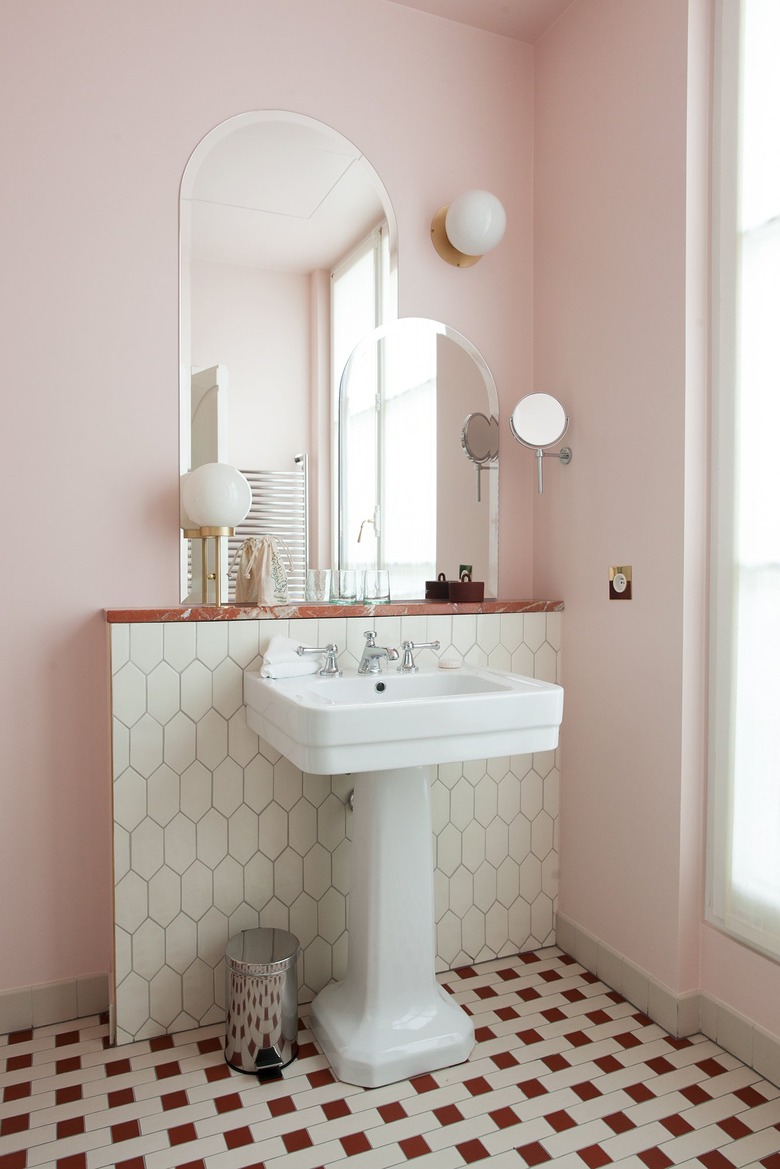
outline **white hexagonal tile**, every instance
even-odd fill
[[[118,777],[129,765],[129,729],[116,718],[112,718],[111,726],[112,748],[112,772],[114,777]]]
[[[550,816],[543,810],[533,820],[531,828],[531,847],[534,854],[542,861],[549,854],[553,847],[553,822]]]
[[[490,907],[485,915],[485,942],[492,952],[498,954],[506,944],[509,936],[508,925],[508,916],[506,908],[497,901]]]
[[[303,792],[303,779],[301,771],[297,768],[286,758],[282,757],[274,766],[274,801],[289,811],[302,796]]]
[[[317,810],[316,829],[316,838],[328,852],[334,852],[345,838],[347,819],[351,814],[344,802],[335,794],[331,793]],[[292,812],[291,815],[291,840],[295,843],[292,833]],[[313,840],[304,851],[308,851],[314,844]],[[301,850],[296,843],[297,851]],[[296,805],[294,811],[300,806]]]
[[[242,670],[249,666],[258,654],[258,621],[242,621],[228,621],[228,653],[230,657]]]
[[[496,818],[486,829],[486,859],[497,869],[508,853],[508,831],[507,826],[500,818]]]
[[[500,643],[500,617],[496,614],[479,614],[476,620],[476,640],[481,649],[489,656]]]
[[[178,712],[166,725],[164,729],[164,760],[177,774],[182,774],[195,758],[195,723],[182,712]]]
[[[498,784],[511,769],[511,761],[509,756],[496,756],[486,760],[486,773]]]
[[[449,896],[449,907],[456,915],[462,919],[473,902],[473,877],[471,873],[465,866],[461,865],[455,871],[450,879]]]
[[[214,772],[213,789],[213,806],[226,817],[230,817],[242,803],[243,797],[243,769],[232,759],[226,757]]]
[[[114,882],[115,884],[130,870],[130,834],[120,824],[114,823],[114,845],[113,849],[114,867]]]
[[[545,614],[541,613],[526,613],[524,616],[524,629],[523,640],[526,646],[533,652],[539,649],[544,642],[546,634],[546,627]]]
[[[302,969],[304,984],[315,994],[329,982],[332,976],[332,949],[323,938],[314,938],[304,951]]]
[[[317,902],[304,891],[297,899],[289,911],[289,929],[298,939],[301,947],[307,948],[317,935]]]
[[[127,727],[132,727],[146,710],[146,676],[130,661],[116,672],[111,683],[111,700],[115,717]]]
[[[257,754],[259,742],[258,735],[247,726],[245,707],[242,706],[230,719],[228,723],[228,753],[240,766],[245,767],[251,763]]]
[[[163,653],[163,625],[159,623],[135,623],[130,625],[130,658],[144,674],[149,674],[162,659]]]
[[[449,790],[453,788],[463,775],[463,765],[459,762],[440,764],[437,769],[437,780]]]
[[[273,766],[264,756],[257,754],[244,769],[244,802],[255,812],[259,814],[270,804],[273,798]]]
[[[165,930],[165,963],[178,974],[183,974],[191,964],[197,952],[197,931],[195,922],[184,913],[178,913]]]
[[[197,857],[209,868],[214,870],[223,858],[227,856],[228,846],[227,819],[212,807],[198,823],[196,831],[197,849]]]
[[[184,873],[196,858],[196,848],[195,825],[186,817],[179,812],[164,829],[165,863],[176,872],[180,874]]]
[[[492,669],[504,671],[511,671],[511,661],[512,655],[504,646],[498,645],[488,654],[488,666]]]
[[[519,648],[523,641],[523,613],[507,613],[499,615],[500,643],[512,654]]]
[[[243,706],[243,672],[237,664],[229,658],[225,658],[214,670],[212,677],[213,706],[225,719],[229,719]]]
[[[545,626],[546,630],[545,634],[547,642],[551,645],[554,650],[559,651],[562,647],[562,626],[563,614],[560,612],[552,612],[546,614]]]
[[[232,857],[226,856],[216,867],[213,875],[214,905],[228,917],[236,910],[243,900],[244,892],[244,875],[242,866]]]
[[[346,928],[346,901],[344,896],[334,888],[329,888],[318,904],[318,934],[330,944],[334,944]]]
[[[485,861],[479,867],[474,875],[474,905],[484,914],[497,899],[497,877],[496,870],[492,865]]]
[[[348,935],[346,931],[334,944],[332,948],[333,964],[333,972],[332,977],[337,980],[343,980],[346,976],[347,972],[348,950]]]
[[[465,777],[461,777],[450,793],[450,820],[461,831],[471,822],[474,816],[474,789]]]
[[[146,882],[162,867],[164,859],[164,844],[163,829],[152,820],[147,817],[133,831],[131,841],[131,861],[132,867]]]
[[[244,866],[244,895],[247,902],[259,911],[273,898],[273,863],[261,852],[257,852]]]
[[[304,889],[313,899],[318,900],[322,897],[331,884],[331,854],[324,849],[321,844],[316,843],[303,859],[304,881]]]
[[[213,771],[227,755],[227,721],[213,709],[207,712],[197,724],[196,733],[196,747],[198,759]]]
[[[507,909],[517,898],[520,894],[519,866],[515,861],[508,857],[501,862],[497,869],[497,900]]]
[[[483,758],[464,761],[461,766],[463,775],[475,789],[487,772],[487,760]]]
[[[521,645],[518,649],[513,652],[511,658],[511,671],[522,676],[529,677],[533,677],[534,663],[533,652],[525,645]]]
[[[520,812],[509,826],[509,834],[508,855],[519,864],[531,850],[531,823]]]
[[[201,622],[197,623],[196,644],[196,652],[198,659],[204,663],[210,670],[214,670],[223,659],[228,656],[228,635],[227,622],[218,621],[216,622]]]
[[[535,771],[531,770],[521,780],[521,811],[526,818],[531,821],[536,817],[543,807],[544,787],[542,779]]]
[[[111,651],[111,662],[112,672],[116,673],[129,659],[129,625],[116,623],[109,626]]]
[[[287,846],[276,860],[274,866],[274,895],[287,906],[291,906],[303,890],[303,861],[300,855],[291,848]]]
[[[183,874],[181,880],[181,902],[182,910],[197,923],[213,904],[213,873],[201,861],[194,861]]]
[[[260,815],[258,823],[259,827],[259,848],[265,855],[274,861],[288,844],[288,818],[284,810],[276,803],[271,803]]]
[[[438,954],[444,962],[447,968],[452,968],[457,954],[460,952],[462,943],[462,922],[452,911],[448,910],[437,925],[436,936],[436,946]]]
[[[211,673],[202,662],[195,660],[189,664],[180,676],[181,710],[191,718],[194,722],[198,722],[212,706],[212,677]]]
[[[131,934],[115,925],[114,934],[116,983],[118,987],[132,969],[132,943]]]
[[[177,673],[181,673],[195,657],[195,644],[196,628],[194,623],[166,623],[163,628],[163,657]]]
[[[114,783],[114,817],[117,823],[130,832],[143,820],[147,813],[146,800],[147,786],[145,780],[133,770],[129,768]]]
[[[242,803],[229,819],[228,824],[228,847],[230,855],[243,865],[254,855],[258,847],[258,817],[247,805]]]
[[[179,700],[179,675],[166,662],[160,662],[149,675],[147,681],[147,710],[162,726],[180,709]]]
[[[313,846],[317,838],[317,813],[314,807],[305,799],[301,799],[295,804],[289,815],[289,838],[291,847],[301,856],[305,855]]]
[[[522,898],[532,904],[541,891],[541,861],[531,853],[520,862],[520,894]]]
[[[132,939],[132,951],[133,969],[139,973],[144,979],[150,980],[161,970],[165,963],[165,933],[163,929],[150,919],[146,919],[134,933]]]
[[[485,859],[485,830],[477,820],[472,820],[467,826],[462,835],[462,856],[463,864],[468,868],[470,872],[475,873]]]
[[[329,776],[317,775],[303,772],[303,794],[310,804],[318,810],[331,793],[331,781]]]
[[[485,945],[485,914],[472,905],[468,909],[462,920],[462,944],[463,948],[472,960],[477,959]]]
[[[436,838],[436,866],[450,878],[462,861],[462,846],[461,835],[452,824],[448,824]]]
[[[542,861],[542,891],[553,900],[557,897],[559,881],[559,857],[557,851],[551,850]]]
[[[223,959],[228,939],[228,917],[213,905],[197,923],[198,939],[198,956],[213,968]]]
[[[493,821],[497,814],[497,783],[490,775],[484,775],[475,786],[474,805],[474,814],[477,821],[485,828]]]
[[[130,730],[130,765],[143,776],[147,778],[162,764],[163,754],[163,729],[157,721],[148,714],[144,714],[134,725]]]
[[[452,636],[452,644],[465,659],[476,644],[477,638],[477,616],[472,614],[466,615],[460,615],[453,621]]]
[[[142,977],[134,972],[130,972],[117,987],[116,998],[116,1008],[117,1026],[130,1035],[134,1037],[149,1018],[149,985]]]
[[[213,1004],[214,998],[214,988],[213,969],[199,958],[195,960],[185,972],[181,980],[183,1004],[187,1013],[199,1022]]]
[[[181,812],[194,823],[198,822],[212,806],[212,772],[196,759],[181,775],[180,790],[180,804]]]
[[[538,939],[542,946],[549,944],[554,940],[554,924],[553,901],[541,891],[532,904],[531,909],[531,931],[534,937]]]
[[[148,915],[148,884],[139,877],[137,873],[130,871],[118,883],[115,890],[115,917],[116,923],[130,934],[134,933]]]
[[[558,682],[557,673],[557,654],[546,641],[534,654],[534,677],[538,679],[552,683]]]
[[[148,815],[163,827],[175,816],[179,809],[179,776],[167,765],[163,764],[150,776],[147,786]]]
[[[163,866],[154,875],[149,882],[148,891],[148,906],[149,916],[159,925],[166,928],[179,912],[181,904],[181,877],[168,866]]]
[[[273,928],[287,930],[293,930],[290,921],[290,909],[275,898],[271,898],[263,907],[260,917],[261,925],[266,928]],[[295,930],[299,940],[303,944],[299,930]],[[302,894],[303,899],[307,896]]]
[[[258,911],[246,902],[242,902],[230,916],[228,923],[229,937],[231,938],[244,931],[258,928],[259,922],[259,918]]]
[[[518,951],[529,950],[529,940],[531,932],[531,906],[522,898],[517,898],[508,911],[509,937]]]
[[[332,855],[332,885],[340,892],[345,895],[349,892],[350,884],[350,873],[352,844],[345,839],[337,846]]]
[[[446,785],[435,779],[431,786],[431,806],[432,826],[434,834],[438,834],[450,821],[450,792]]]
[[[498,814],[505,823],[510,824],[520,810],[520,779],[509,771],[498,784]]]

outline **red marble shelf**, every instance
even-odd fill
[[[124,624],[143,623],[277,619],[295,619],[429,615],[493,614],[510,613],[541,613],[562,611],[564,606],[561,600],[487,600],[477,603],[453,603],[446,601],[429,601],[411,600],[374,605],[354,604],[350,605],[298,603],[271,607],[260,607],[247,604],[226,604],[218,608],[212,605],[198,605],[163,608],[135,608],[105,609],[107,622]]]

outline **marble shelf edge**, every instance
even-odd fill
[[[522,613],[543,613],[564,611],[563,600],[488,600],[478,603],[453,603],[445,601],[401,601],[377,605],[347,605],[294,602],[280,606],[261,606],[228,604],[218,607],[211,605],[178,606],[155,608],[108,608],[104,610],[107,623],[129,624],[140,623],[219,621],[274,619],[286,620],[337,617],[439,616],[444,615]]]

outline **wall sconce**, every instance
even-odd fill
[[[525,397],[518,402],[510,417],[510,429],[515,438],[523,445],[535,450],[537,461],[537,493],[541,494],[543,490],[542,461],[544,457],[557,457],[562,464],[567,465],[572,461],[572,452],[570,447],[563,447],[559,452],[549,452],[542,448],[556,444],[567,431],[569,420],[561,403],[549,394],[535,393]]]
[[[207,463],[196,468],[181,478],[181,524],[185,538],[202,540],[201,571],[201,595],[203,604],[208,603],[208,581],[214,580],[216,607],[222,606],[222,539],[234,535],[235,527],[243,521],[250,509],[252,500],[251,488],[246,478],[232,466],[222,463]],[[214,572],[209,571],[208,540],[214,540]]]
[[[449,264],[460,267],[472,266],[487,252],[496,246],[503,237],[506,226],[506,216],[503,206],[497,197],[486,191],[476,190],[464,193],[436,213],[431,224],[432,244],[440,256]]]

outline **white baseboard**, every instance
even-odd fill
[[[677,1039],[701,1032],[772,1083],[780,1087],[780,1040],[725,1004],[698,990],[679,995],[560,913],[556,914],[556,945]]]
[[[107,973],[9,991],[0,992],[0,1035],[99,1014],[108,1010],[109,1000],[109,986]]]

